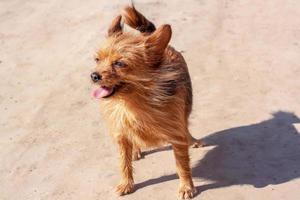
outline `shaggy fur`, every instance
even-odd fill
[[[188,148],[191,143],[195,143],[195,147],[201,145],[200,141],[197,142],[190,134],[188,128],[188,118],[190,114],[192,106],[192,88],[187,66],[182,55],[173,48],[167,45],[171,38],[171,29],[170,25],[163,25],[156,29],[155,26],[133,7],[128,7],[123,10],[123,15],[117,16],[113,21],[108,31],[108,36],[105,42],[97,53],[96,58],[97,63],[96,72],[102,75],[101,80],[97,83],[102,87],[114,89],[114,94],[101,100],[101,104],[104,117],[107,121],[110,133],[119,145],[122,178],[121,182],[117,188],[117,193],[121,195],[127,194],[133,192],[134,188],[132,161],[141,157],[140,147],[155,147],[163,145],[167,143],[172,145],[176,161],[177,171],[180,179],[179,196],[185,199],[193,197],[195,190],[193,185],[189,163],[189,159]],[[122,20],[131,27],[142,32],[137,35],[123,32],[121,24]],[[122,62],[122,66],[116,67],[114,63],[118,61]]]

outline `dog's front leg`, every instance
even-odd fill
[[[188,145],[177,145],[173,144],[173,149],[176,161],[176,166],[178,175],[180,179],[179,194],[179,198],[184,199],[189,199],[193,197],[196,192],[196,190],[194,187],[191,175],[191,170],[189,164],[189,162]]]
[[[125,136],[120,136],[120,139],[119,137],[118,141],[120,156],[120,164],[122,179],[119,185],[117,186],[116,191],[119,195],[124,195],[133,192],[134,183],[133,178],[132,158],[132,153],[133,147],[132,142],[128,140]]]

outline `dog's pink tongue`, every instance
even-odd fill
[[[93,95],[95,98],[99,99],[107,96],[111,94],[112,93],[112,89],[105,88],[103,87],[99,87],[98,89],[94,90]]]

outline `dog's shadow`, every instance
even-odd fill
[[[293,113],[279,111],[274,113],[272,118],[258,123],[229,129],[214,133],[203,139],[207,145],[214,146],[192,169],[194,178],[199,178],[209,180],[213,183],[197,186],[198,194],[206,190],[234,185],[238,185],[247,184],[256,187],[264,187],[271,184],[280,184],[300,177],[300,136],[293,124],[300,123],[300,119]],[[136,184],[138,189],[151,185],[175,179],[179,179],[175,173],[169,175],[163,176]],[[166,148],[162,150],[169,150],[172,148]]]

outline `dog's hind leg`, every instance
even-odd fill
[[[205,145],[205,144],[202,140],[198,140],[193,137],[190,133],[191,132],[187,131],[188,135],[189,145],[193,147],[191,148],[195,148],[204,147]]]
[[[133,153],[132,158],[134,161],[139,160],[143,157],[142,152],[140,148],[137,144],[133,143]]]

